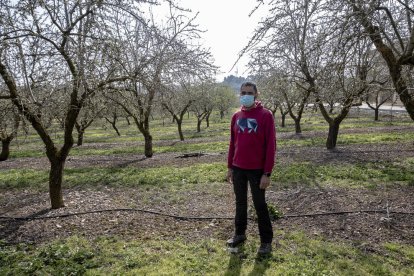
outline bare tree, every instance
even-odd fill
[[[277,86],[278,82],[274,78],[270,77],[262,77],[257,80],[257,84],[260,88],[260,97],[261,101],[265,107],[271,111],[274,117],[281,103],[280,100],[280,90]]]
[[[242,52],[251,51],[252,62],[249,64],[253,72],[259,72],[255,75],[265,74],[270,75],[279,74],[288,80],[285,87],[282,91],[283,100],[280,102],[285,102],[290,115],[295,122],[295,130],[296,134],[301,134],[301,128],[300,124],[303,112],[310,96],[316,91],[317,87],[316,82],[322,61],[323,45],[327,39],[335,34],[329,34],[325,29],[321,27],[326,21],[327,14],[324,13],[327,9],[328,4],[324,0],[312,1],[301,1],[273,0],[268,2],[271,12],[267,18],[260,25],[248,45]]]
[[[412,1],[406,0],[391,1],[379,0],[371,0],[367,1],[357,0],[347,0],[346,2],[352,10],[349,13],[357,20],[371,40],[387,65],[394,87],[412,120],[414,120],[414,92],[408,88],[409,83],[403,72],[406,67],[411,68],[414,64],[414,26],[413,22],[414,12],[414,6]],[[339,1],[341,6],[342,1]]]
[[[152,137],[150,130],[150,120],[156,96],[170,82],[169,75],[176,73],[204,71],[205,75],[213,67],[210,62],[211,54],[200,46],[190,42],[200,37],[200,32],[194,22],[196,16],[189,18],[184,10],[176,9],[171,4],[169,16],[164,24],[155,22],[154,17],[144,25],[121,17],[118,18],[117,40],[122,41],[122,47],[117,50],[117,59],[113,66],[119,70],[134,73],[135,77],[127,81],[121,87],[113,87],[111,91],[116,91],[119,95],[115,97],[108,96],[121,106],[128,115],[132,117],[137,127],[144,137],[145,145],[145,156],[150,158],[153,154]]]
[[[191,83],[186,81],[182,80],[180,84],[176,86],[172,86],[162,92],[161,98],[161,102],[164,109],[170,113],[174,120],[177,125],[179,137],[181,141],[184,141],[184,135],[182,129],[182,125],[184,116],[187,112],[192,104],[196,100],[192,93],[192,89],[194,89]]]
[[[274,72],[266,76],[260,76],[257,84],[261,87],[260,91],[260,97],[265,106],[271,111],[274,117],[276,117],[276,113],[279,109],[280,115],[281,113],[280,126],[282,128],[286,126],[286,117],[289,113],[288,102],[284,100],[291,93],[287,93],[290,85],[286,79],[282,74],[278,74]],[[293,103],[290,109],[293,114],[292,108],[293,109],[296,103]],[[293,101],[289,101],[289,105],[290,103]]]
[[[79,114],[75,123],[75,127],[77,131],[78,136],[77,137],[77,146],[83,145],[83,141],[85,132],[88,127],[90,127],[93,122],[98,118],[102,117],[103,111],[105,110],[105,106],[101,99],[103,97],[94,97],[92,98],[88,98],[85,102],[82,109]]]
[[[279,107],[279,109],[281,116],[281,125],[280,125],[282,128],[286,126],[285,119],[286,121],[286,116],[289,112],[289,110],[283,106],[283,105],[282,103]]]
[[[126,118],[127,117],[124,113],[126,112],[122,112],[114,102],[110,100],[105,100],[104,103],[105,107],[106,107],[103,112],[103,116],[102,116],[105,120],[105,121],[109,123],[115,131],[118,136],[122,136],[117,126],[118,120],[121,116],[122,117]]]
[[[13,103],[37,132],[45,145],[46,153],[51,165],[49,177],[49,191],[52,208],[59,208],[64,206],[62,191],[63,172],[66,159],[74,143],[73,130],[80,112],[88,99],[93,97],[108,84],[131,78],[130,75],[119,75],[108,63],[109,57],[108,52],[116,43],[112,38],[114,24],[109,23],[118,15],[115,11],[122,11],[124,16],[142,17],[137,7],[138,3],[122,3],[118,1],[62,1],[35,1],[1,2],[2,20],[0,35],[0,73]],[[48,99],[53,99],[59,95],[59,101],[66,104],[61,106],[63,110],[63,144],[59,146],[58,141],[54,141],[43,119],[43,111],[50,108]],[[46,93],[43,89],[47,87],[53,87]],[[57,91],[64,92],[58,95]]]
[[[318,106],[323,116],[329,125],[329,131],[326,146],[329,150],[335,149],[340,125],[347,115],[355,100],[360,98],[368,89],[368,73],[372,65],[372,61],[375,54],[370,50],[371,46],[370,42],[357,36],[352,39],[354,34],[351,35],[345,28],[343,35],[332,41],[328,46],[331,50],[328,54],[327,61],[318,83],[319,89],[315,95]],[[330,116],[324,104],[324,98],[331,100],[337,104],[338,113],[336,116]]]
[[[367,93],[362,97],[364,101],[370,109],[374,110],[374,120],[377,121],[379,120],[379,111],[380,107],[391,100],[395,93],[395,90],[392,86],[392,81],[388,73],[386,73],[386,66],[383,61],[378,58],[380,57],[375,57],[373,61],[373,66],[369,72],[369,76],[371,80],[369,84],[369,89],[367,89]]]
[[[223,119],[225,115],[230,109],[230,108],[235,106],[236,104],[236,96],[234,91],[230,86],[221,84],[216,84],[214,88],[213,89],[212,93],[214,108],[218,110],[220,114],[220,118]]]
[[[0,100],[0,140],[2,144],[2,148],[0,154],[0,161],[4,161],[8,159],[10,154],[10,144],[13,139],[17,136],[18,129],[21,121],[21,118],[15,106],[13,106],[11,102],[4,100]]]
[[[340,124],[346,116],[355,100],[368,90],[368,80],[367,76],[370,69],[373,54],[370,50],[370,45],[359,28],[355,28],[350,16],[344,16],[344,7],[337,5],[341,1],[334,2],[322,0],[316,1],[298,1],[270,0],[268,3],[271,13],[260,26],[244,51],[254,49],[252,56],[252,68],[262,74],[273,74],[280,72],[288,79],[287,90],[282,90],[283,97],[291,116],[295,121],[296,133],[300,133],[299,121],[310,96],[314,97],[323,116],[329,124],[329,132],[327,142],[327,149],[335,149]],[[331,117],[335,106],[339,111],[338,116]],[[298,108],[296,115],[292,111],[292,107]]]
[[[207,127],[209,127],[209,121],[208,119],[212,112],[214,107],[213,94],[213,84],[210,80],[206,82],[203,82],[196,86],[192,92],[193,98],[194,96],[194,101],[190,108],[190,109],[195,115],[197,119],[197,133],[201,132],[201,124],[204,119],[207,123]]]

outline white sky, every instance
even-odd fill
[[[265,12],[263,5],[249,18],[249,14],[257,4],[257,0],[180,0],[181,7],[191,9],[193,13],[199,12],[196,22],[202,30],[207,30],[203,35],[205,47],[209,48],[214,57],[215,63],[224,72],[216,77],[217,81],[222,81],[225,76],[232,74],[238,76],[247,76],[246,67],[248,60],[248,56],[243,57],[233,69],[231,72],[230,69],[237,59],[239,53],[247,44],[257,24]]]

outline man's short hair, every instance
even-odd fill
[[[240,91],[243,87],[248,86],[249,86],[253,87],[253,88],[256,94],[257,92],[257,87],[255,83],[250,81],[247,81],[243,83],[242,84],[240,88]]]

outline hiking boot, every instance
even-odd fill
[[[266,255],[271,253],[272,251],[272,244],[270,243],[261,243],[260,247],[258,251],[258,255]]]
[[[228,240],[227,241],[227,245],[230,247],[236,247],[240,244],[244,242],[246,239],[246,235],[236,235],[234,236]]]

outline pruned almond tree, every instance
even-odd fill
[[[382,58],[377,53],[373,61],[372,67],[369,73],[370,80],[368,92],[361,97],[368,107],[374,111],[374,120],[377,121],[379,120],[379,111],[380,107],[387,103],[393,102],[397,95],[393,86],[391,78],[389,74],[386,69],[386,65]]]
[[[193,16],[186,11],[175,6],[170,3],[170,11],[164,22],[156,19],[154,15],[144,24],[136,20],[129,20],[122,17],[118,17],[117,25],[116,40],[122,41],[122,47],[116,49],[113,54],[118,57],[114,59],[112,67],[122,72],[127,72],[134,74],[134,78],[126,80],[120,85],[115,85],[107,90],[106,97],[120,106],[134,121],[138,129],[144,137],[145,149],[144,153],[146,157],[153,157],[152,136],[150,130],[150,121],[153,109],[160,94],[171,82],[171,76],[179,74],[197,74],[209,76],[215,68],[212,64],[210,52],[202,48],[199,44],[195,43],[202,33],[194,22],[197,15]],[[150,10],[148,14],[154,14]]]
[[[209,127],[209,118],[214,108],[214,82],[211,80],[207,80],[194,87],[193,95],[194,101],[190,108],[191,111],[193,112],[197,119],[197,133],[201,132],[201,124],[203,120],[206,120],[207,127]]]
[[[49,192],[52,209],[63,207],[62,184],[65,162],[74,144],[73,133],[77,119],[87,100],[94,97],[108,85],[128,79],[134,76],[119,73],[110,66],[111,50],[119,42],[112,39],[115,26],[114,22],[120,11],[126,17],[143,18],[138,6],[146,1],[114,1],[86,0],[82,1],[46,0],[44,1],[1,1],[0,50],[0,74],[13,104],[32,126],[43,141],[50,165],[49,182]],[[63,130],[63,136],[56,139],[52,136],[46,121],[48,116],[43,116],[53,107],[49,103],[58,103]]]
[[[347,0],[347,1],[337,1],[338,6],[343,8],[347,12],[347,16],[351,17],[355,19],[372,42],[382,57],[386,64],[395,89],[401,101],[404,105],[412,120],[414,120],[414,92],[412,78],[413,74],[414,56],[414,2],[410,0],[398,0],[394,1],[376,0]]]
[[[82,109],[79,114],[75,123],[75,127],[77,132],[77,141],[76,143],[78,147],[83,145],[84,136],[86,129],[90,127],[94,123],[96,119],[98,119],[102,117],[106,107],[103,101],[103,97],[91,97],[86,100]]]
[[[226,113],[228,113],[231,109],[231,108],[236,106],[236,100],[237,98],[233,88],[225,84],[216,84],[213,88],[212,92],[214,108],[218,110],[220,114],[220,118],[223,119]]]
[[[321,68],[323,52],[323,44],[328,40],[330,35],[320,26],[326,16],[325,11],[328,4],[324,0],[310,1],[271,0],[262,2],[267,4],[270,11],[267,17],[260,23],[249,43],[241,53],[250,52],[251,60],[250,67],[254,75],[274,78],[276,76],[287,81],[283,87],[279,87],[279,101],[286,106],[286,110],[295,122],[295,133],[301,135],[301,121],[303,113],[309,99],[317,90],[317,81]]]
[[[346,118],[354,102],[362,96],[369,88],[369,82],[371,81],[368,77],[372,62],[375,53],[370,50],[372,44],[368,40],[359,39],[349,44],[345,43],[340,38],[330,44],[332,57],[326,59],[327,61],[319,79],[318,86],[319,86],[318,93],[315,95],[317,104],[324,118],[329,125],[329,130],[326,145],[327,149],[331,150],[336,148],[337,139],[341,122]],[[335,102],[336,113],[331,114],[327,108],[326,101],[330,101]]]
[[[257,75],[279,74],[289,81],[283,85],[281,101],[285,102],[291,116],[295,121],[296,133],[300,133],[299,122],[310,97],[315,98],[318,107],[330,127],[326,144],[327,149],[335,149],[340,124],[347,115],[355,100],[367,92],[369,80],[368,76],[374,54],[370,43],[360,28],[356,28],[349,16],[345,17],[343,7],[332,5],[340,2],[321,0],[314,1],[286,0],[270,0],[261,2],[269,5],[270,14],[257,29],[245,51],[251,51],[253,60],[251,64]],[[337,108],[338,114],[333,114],[333,107]],[[298,112],[292,113],[294,107]]]
[[[180,82],[182,83],[178,85],[171,86],[163,91],[161,95],[161,102],[162,106],[172,117],[177,125],[178,134],[181,141],[184,141],[184,136],[182,126],[185,114],[187,113],[190,107],[195,100],[191,93],[194,88],[191,83]]]

